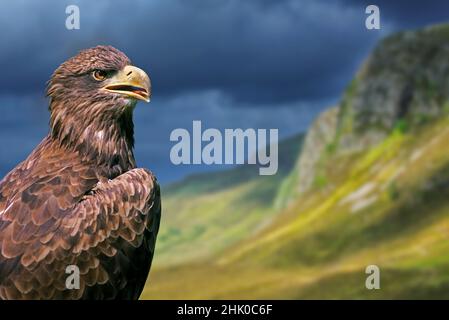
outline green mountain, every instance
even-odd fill
[[[368,58],[342,97],[341,103],[320,115],[303,138],[299,135],[279,145],[282,168],[277,176],[260,177],[252,166],[243,166],[230,171],[195,176],[167,188],[164,193],[164,216],[153,269],[142,299],[207,299],[212,298],[225,299],[310,299],[449,298],[449,153],[446,143],[449,137],[449,26],[441,25],[417,31],[399,33],[383,40]],[[367,290],[365,268],[376,264],[380,269],[380,290]]]

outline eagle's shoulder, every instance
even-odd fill
[[[113,298],[122,294],[129,298],[137,298],[141,291],[150,267],[160,222],[160,188],[156,178],[150,171],[143,169],[133,169],[112,180],[99,179],[97,170],[93,167],[79,162],[79,156],[49,148],[43,152],[40,145],[28,159],[19,165],[0,182],[0,298],[56,298],[103,297],[107,291]],[[80,266],[83,289],[73,292],[65,290],[65,268],[70,265]],[[32,281],[40,283],[38,292]]]
[[[47,136],[30,155],[26,160],[21,163],[8,174],[0,183],[0,213],[3,212],[0,216],[0,221],[5,219],[4,215],[8,208],[20,205],[20,207],[13,210],[18,216],[13,217],[20,219],[20,216],[28,216],[29,211],[35,211],[44,206],[50,202],[56,202],[60,209],[66,209],[78,201],[89,190],[98,182],[97,173],[89,166],[80,162],[78,155],[59,148],[55,148],[51,143],[50,139]]]

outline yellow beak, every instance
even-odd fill
[[[125,95],[136,99],[145,101],[150,103],[151,93],[151,83],[148,75],[141,69],[134,66],[128,65],[121,70],[117,72],[114,76],[109,79],[108,83],[104,86],[104,90],[111,92]]]

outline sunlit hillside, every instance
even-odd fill
[[[449,27],[439,26],[425,30],[398,34],[383,41],[368,59],[343,95],[340,105],[327,114],[336,119],[329,122],[324,113],[313,125],[304,140],[297,137],[284,143],[290,156],[280,175],[269,178],[245,174],[247,167],[212,175],[201,175],[172,186],[164,195],[164,218],[154,266],[142,299],[240,299],[310,299],[449,298],[449,152],[447,145],[449,138]],[[381,273],[381,290],[367,290],[365,286],[365,267],[373,264],[379,266]]]

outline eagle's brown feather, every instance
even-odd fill
[[[56,78],[83,74],[102,63],[111,68],[119,68],[130,61],[121,53],[112,47],[98,47],[84,52],[58,69],[50,83],[49,94],[51,98],[52,126],[51,132],[27,159],[19,165],[0,182],[0,299],[137,299],[143,289],[152,262],[160,220],[161,211],[159,186],[153,174],[145,169],[136,169],[133,153],[132,120],[132,107],[124,106],[118,97],[69,101],[60,88],[64,84]],[[71,265],[77,266],[80,271],[80,289],[66,289],[66,268]],[[74,119],[73,108],[78,109],[78,120]],[[89,118],[103,111],[103,118]],[[94,134],[102,130],[102,139],[97,139]],[[71,62],[77,67],[71,69]],[[80,96],[87,96],[87,91]]]

